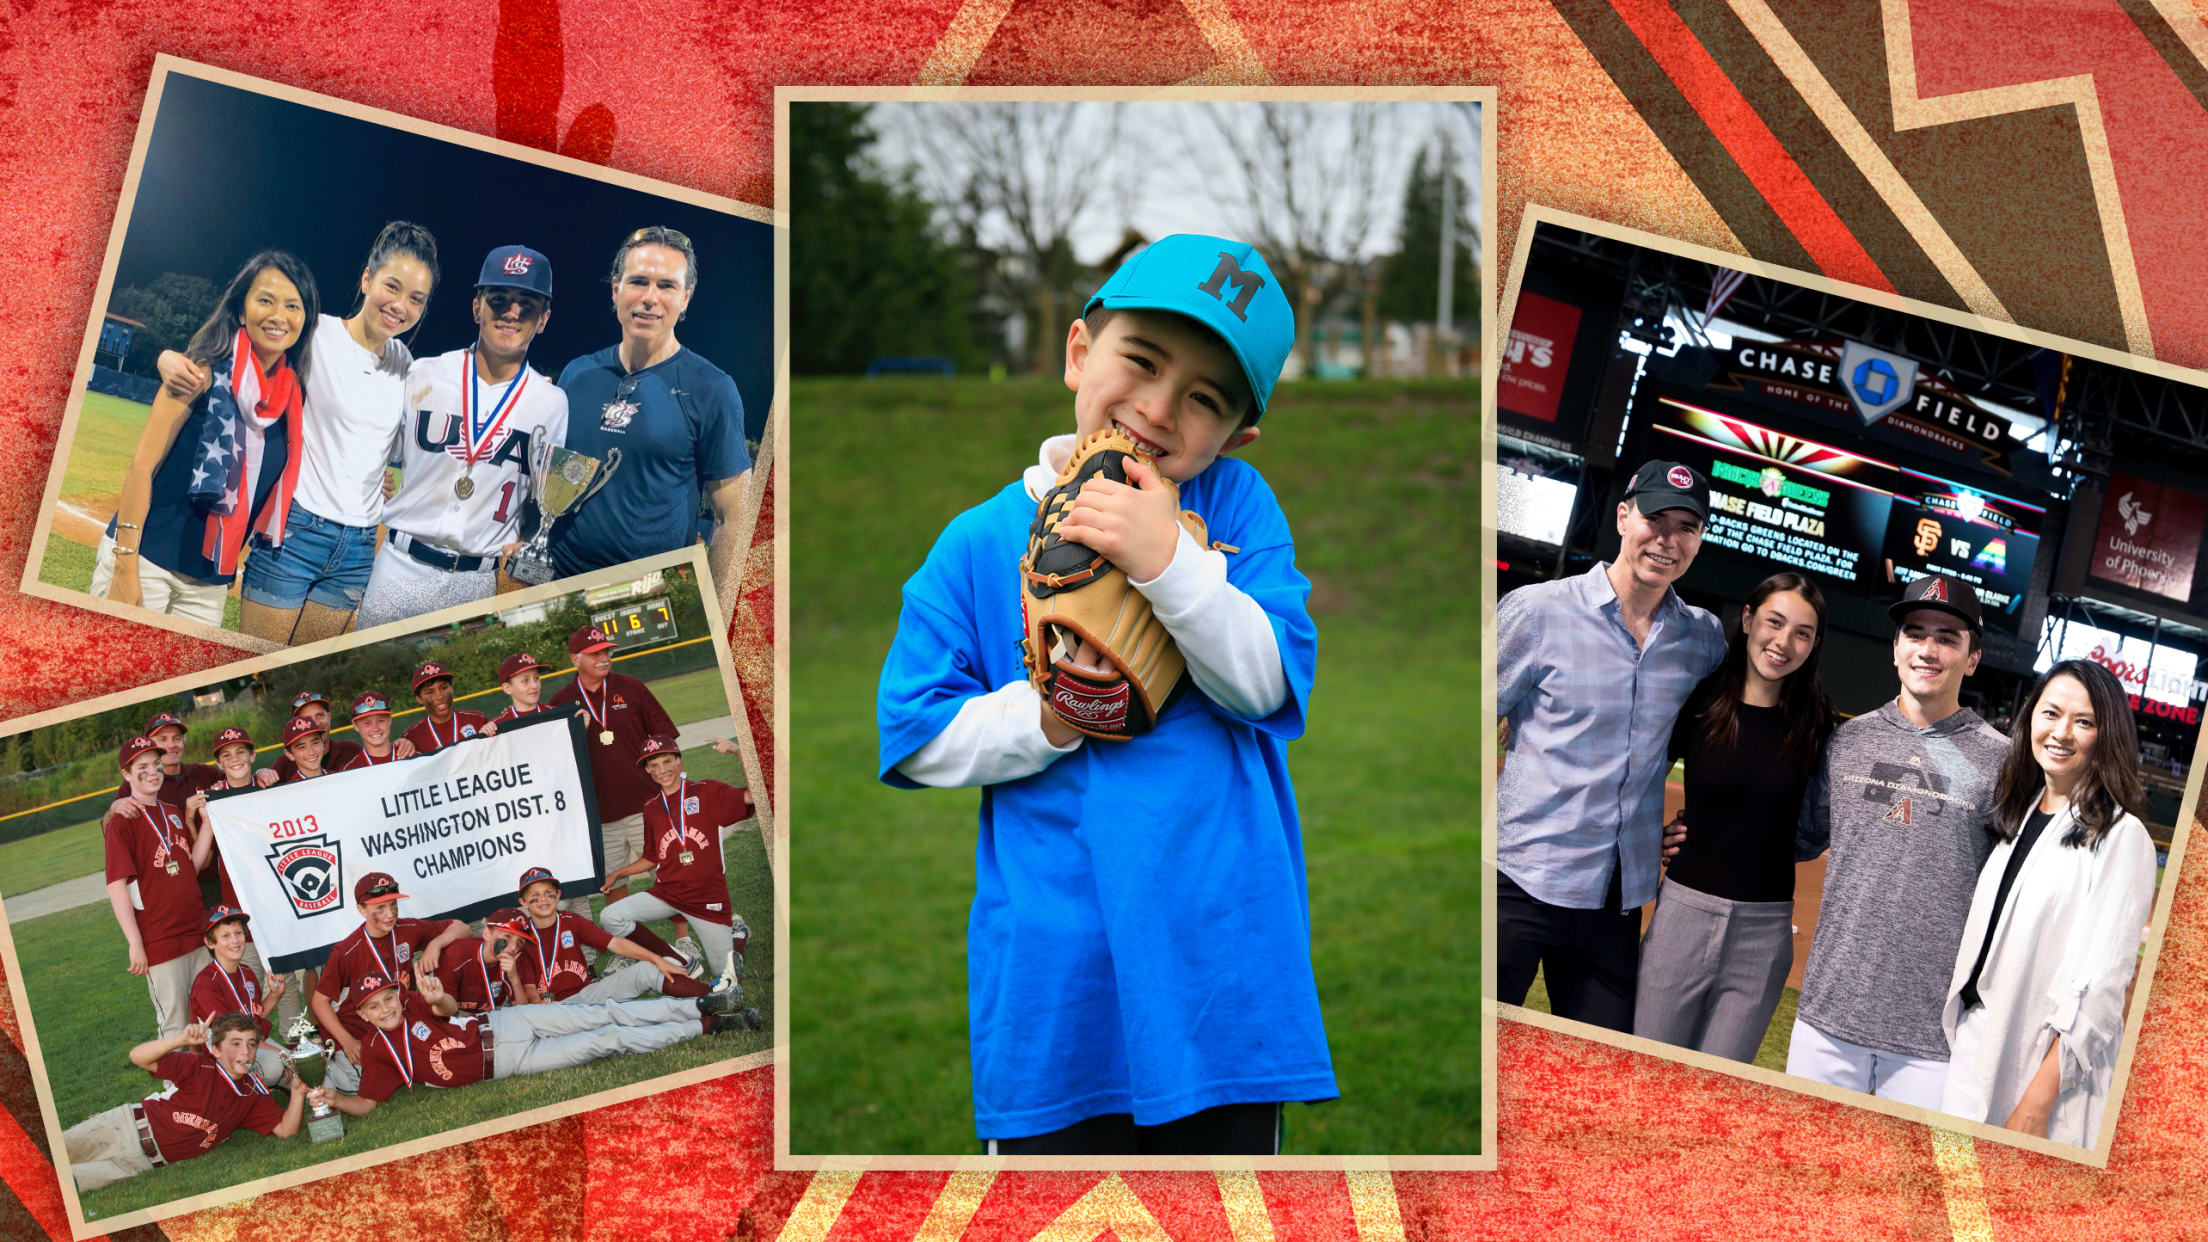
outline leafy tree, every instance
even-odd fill
[[[132,339],[122,369],[130,373],[156,377],[155,359],[163,349],[182,350],[192,335],[217,304],[221,292],[211,281],[196,275],[166,271],[145,286],[125,286],[112,294],[108,308],[114,313],[139,322],[144,327],[132,329]]]
[[[792,370],[802,374],[858,372],[882,355],[942,355],[969,369],[980,361],[965,309],[969,292],[958,254],[932,227],[933,209],[906,177],[892,178],[865,154],[875,139],[865,104],[792,103],[790,127],[790,344]]]
[[[1453,329],[1470,336],[1478,331],[1480,285],[1473,256],[1477,241],[1477,200],[1454,168],[1439,169],[1426,150],[1420,150],[1408,180],[1403,207],[1400,250],[1385,261],[1379,311],[1386,319],[1410,322],[1432,322],[1437,314],[1442,212],[1442,175],[1453,178],[1453,205],[1458,218],[1455,227],[1456,255],[1452,301]]]

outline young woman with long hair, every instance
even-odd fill
[[[1741,1061],[1754,1059],[1791,971],[1795,831],[1800,804],[1835,718],[1818,676],[1825,616],[1825,599],[1815,583],[1795,572],[1767,577],[1749,596],[1724,661],[1692,694],[1674,726],[1670,755],[1685,762],[1685,804],[1680,816],[1692,829],[1667,869],[1642,947],[1633,1033]]]
[[[222,625],[225,598],[249,534],[280,544],[299,473],[303,394],[310,367],[304,331],[320,312],[316,286],[304,263],[284,251],[265,250],[250,257],[231,278],[213,311],[192,337],[183,353],[213,378],[207,389],[186,401],[165,390],[156,396],[125,476],[115,512],[97,549],[91,594],[215,626]]]
[[[2037,680],[2014,724],[1988,830],[1996,841],[1974,892],[1941,1021],[1952,1050],[1941,1109],[1947,1113],[2082,1147],[2092,1146],[2110,1089],[2124,1022],[2126,999],[2155,892],[2155,850],[2139,815],[2145,804],[2135,726],[2125,690],[2111,671],[2087,659],[2058,662]]]

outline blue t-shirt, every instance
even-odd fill
[[[194,402],[171,447],[150,480],[149,503],[142,526],[139,553],[141,560],[182,578],[205,585],[230,585],[236,575],[220,573],[202,551],[209,511],[190,500],[189,492],[202,432],[211,415],[209,393],[202,393]],[[288,427],[280,420],[266,427],[259,474],[252,487],[251,512],[259,516],[284,471],[290,452]],[[113,538],[117,521],[112,515],[104,533]],[[229,366],[227,359],[215,365]]]
[[[732,378],[686,347],[662,362],[631,375],[623,368],[615,345],[569,363],[557,383],[566,394],[570,413],[566,447],[603,460],[618,446],[623,458],[604,488],[556,526],[550,544],[558,575],[564,577],[691,545],[703,488],[749,469],[741,398]]]
[[[1242,549],[1228,556],[1229,579],[1269,614],[1283,661],[1289,698],[1265,719],[1234,718],[1186,680],[1152,732],[1123,743],[1090,739],[1037,774],[982,791],[976,896],[969,923],[970,1032],[977,1131],[986,1140],[1039,1135],[1103,1113],[1131,1113],[1137,1125],[1157,1125],[1221,1104],[1331,1099],[1337,1094],[1310,961],[1310,928],[1299,820],[1284,745],[1302,733],[1315,670],[1315,631],[1286,520],[1265,480],[1247,463],[1225,458],[1182,486],[1182,503],[1205,518],[1215,539]],[[901,619],[879,686],[880,779],[901,789],[918,787],[894,767],[942,731],[966,700],[1026,678],[1015,644],[1023,632],[1016,568],[1036,506],[1018,482],[950,523],[904,591]]]

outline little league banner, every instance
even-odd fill
[[[357,878],[375,871],[394,875],[406,896],[399,909],[404,917],[472,919],[516,902],[516,879],[530,865],[550,868],[570,897],[595,891],[603,866],[598,813],[581,718],[572,709],[503,724],[496,736],[469,739],[425,757],[355,769],[262,789],[210,796],[207,808],[221,857],[260,951],[274,970],[320,966],[331,946],[362,924],[350,894]]]

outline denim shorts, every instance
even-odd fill
[[[246,559],[240,596],[262,606],[286,610],[298,609],[308,600],[339,612],[356,610],[372,572],[377,528],[350,526],[313,514],[295,501],[289,509],[282,546],[271,548],[260,534],[254,534],[251,555]]]

